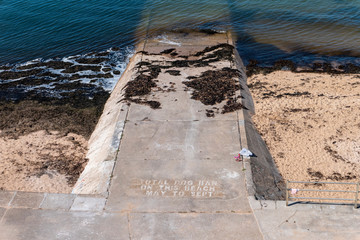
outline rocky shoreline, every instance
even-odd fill
[[[1,95],[0,118],[0,166],[4,169],[0,177],[0,189],[13,190],[69,193],[86,165],[87,141],[94,130],[112,88],[106,84],[107,79],[116,78],[120,73],[116,64],[112,63],[111,52],[100,52],[61,60],[33,61],[26,64],[0,67],[0,91]],[[172,76],[178,76],[181,71],[172,69],[191,68],[200,68],[220,60],[233,61],[233,46],[226,44],[220,44],[188,56],[182,56],[174,49],[168,49],[158,54],[160,59],[167,57],[174,60],[166,62],[154,61],[150,62],[142,61],[137,64],[138,73],[136,79],[129,81],[125,87],[124,101],[130,104],[143,104],[155,109],[161,108],[161,103],[148,97],[150,91],[174,91],[174,85],[158,87],[156,77],[163,71]],[[197,76],[188,76],[184,83],[185,91],[192,90],[192,99],[197,100],[208,106],[205,115],[210,118],[218,114],[225,114],[245,107],[238,101],[242,98],[234,93],[242,87],[231,80],[240,76],[237,70],[225,67],[216,71],[209,70]],[[250,90],[264,91],[264,82],[250,80],[263,75],[267,76],[279,70],[290,70],[296,74],[327,73],[337,75],[360,72],[360,67],[351,64],[336,66],[326,63],[315,63],[312,67],[300,68],[295,63],[280,59],[271,67],[261,67],[253,60],[247,67],[247,74],[250,78],[249,85]],[[306,98],[312,94],[308,91],[282,92],[277,90],[273,91],[261,92],[261,99]],[[270,142],[257,124],[258,129],[271,149]],[[212,106],[225,101],[220,109]],[[299,108],[295,108],[289,112],[304,112]],[[145,52],[138,52],[146,56],[155,55]],[[318,172],[311,168],[307,173]],[[279,157],[272,154],[275,160]]]
[[[0,66],[0,164],[2,171],[0,177],[0,190],[13,190],[69,193],[86,165],[87,142],[93,132],[114,84],[112,81],[120,76],[120,67],[114,59],[115,50],[113,50],[72,57],[65,59],[35,60],[24,64]]]

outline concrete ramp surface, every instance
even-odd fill
[[[243,107],[240,93],[241,83],[245,78],[244,71],[235,60],[235,52],[231,37],[226,33],[190,33],[170,33],[142,42],[111,96],[91,140],[100,150],[89,151],[95,154],[89,163],[74,189],[73,194],[7,193],[0,208],[1,221],[0,228],[0,239],[220,239],[263,239],[249,204],[245,182],[245,169],[242,162],[236,162],[234,158],[241,149],[241,134],[239,126],[239,113]]]
[[[106,211],[117,212],[128,215],[131,236],[135,239],[213,239],[224,238],[231,239],[240,234],[246,239],[262,239],[248,202],[247,197],[242,163],[236,162],[234,158],[241,148],[238,121],[238,110],[222,113],[229,96],[213,105],[206,105],[194,98],[193,94],[195,90],[185,84],[208,71],[220,71],[225,68],[236,69],[233,59],[225,59],[211,54],[224,48],[216,47],[212,50],[208,47],[225,45],[230,41],[225,33],[208,36],[201,34],[188,38],[182,34],[169,34],[166,41],[156,39],[145,42],[134,78],[140,74],[151,75],[152,69],[159,69],[159,74],[154,80],[157,84],[148,95],[130,101],[123,137],[121,142],[109,192],[109,197],[105,207]],[[233,87],[233,100],[241,101],[239,88]],[[146,103],[150,101],[161,103],[159,108],[153,109]],[[234,86],[238,86],[241,73],[233,79]],[[209,51],[199,55],[207,46]],[[144,104],[133,103],[137,101]]]

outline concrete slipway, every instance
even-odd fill
[[[275,188],[281,180],[276,170],[272,171],[271,164],[266,147],[252,126],[250,117],[254,110],[251,97],[246,86],[246,78],[241,61],[234,50],[235,59],[215,61],[207,65],[171,67],[166,69],[180,71],[173,75],[162,69],[156,79],[156,88],[145,99],[161,103],[161,109],[153,109],[145,104],[128,103],[124,98],[124,87],[140,73],[140,62],[155,63],[164,67],[187,56],[189,60],[198,60],[197,53],[210,46],[216,46],[222,43],[233,45],[231,34],[181,33],[170,33],[165,37],[145,40],[140,45],[107,103],[99,123],[90,140],[89,163],[75,186],[72,194],[27,193],[23,192],[0,192],[0,239],[187,239],[360,239],[360,217],[358,211],[349,206],[297,205],[286,207],[283,201],[273,201],[255,200],[255,196],[262,197],[266,191],[256,188],[262,182],[273,181]],[[238,80],[244,89],[236,91],[235,96],[242,96],[241,101],[246,108],[224,114],[215,113],[214,117],[207,117],[206,113],[211,107],[191,98],[192,91],[182,83],[189,76],[198,76],[209,70],[216,71],[225,67],[241,71]],[[233,158],[243,146],[255,152],[257,156],[239,163]],[[262,166],[264,179],[252,177],[250,161],[261,161],[257,166]],[[171,48],[178,54],[160,53]],[[269,190],[270,195],[282,193]],[[214,106],[221,109],[225,103]]]

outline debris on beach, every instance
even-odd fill
[[[330,74],[314,72],[313,73],[303,72],[296,73],[289,71],[276,71],[266,75],[260,74],[248,78],[249,87],[254,100],[256,112],[252,119],[257,130],[263,138],[282,176],[286,179],[293,181],[337,182],[354,183],[360,178],[359,164],[360,152],[356,150],[360,143],[360,139],[358,134],[360,118],[358,112],[358,101],[360,94],[359,74]],[[329,188],[328,184],[317,183],[312,185],[298,187],[315,189]],[[331,185],[332,190],[351,190],[351,185]],[[327,197],[348,198],[337,192],[328,193]],[[306,197],[318,197],[315,192],[306,193]],[[298,196],[305,197],[304,193],[299,191]]]
[[[45,60],[37,59],[26,63],[0,66],[0,165],[2,170],[0,178],[0,188],[4,190],[39,191],[69,193],[88,161],[86,157],[87,143],[96,125],[111,91],[123,69],[126,59],[116,60],[121,54],[112,50],[101,52],[95,52],[83,55]]]
[[[137,52],[145,57],[136,66],[138,76],[133,80],[127,83],[125,90],[125,94],[124,99],[130,102],[147,105],[154,109],[160,108],[161,103],[151,98],[151,93],[159,91],[162,92],[168,92],[175,91],[174,85],[169,86],[158,86],[157,79],[160,73],[167,73],[173,76],[181,76],[182,69],[192,68],[209,67],[216,68],[214,64],[220,61],[234,61],[234,46],[227,44],[221,44],[211,47],[207,47],[200,51],[188,56],[179,56],[175,48],[166,49],[158,53],[151,53],[144,51]],[[239,81],[240,73],[238,70],[227,67],[216,70],[207,70],[197,77],[193,76],[188,77],[188,81],[181,82],[188,88],[193,89],[192,98],[200,101],[206,105],[216,105],[224,102],[225,104],[221,113],[223,114],[241,109],[243,106],[239,101],[241,97],[236,95],[236,91],[241,89]],[[206,110],[206,116],[210,117],[214,117],[216,112],[212,110]],[[160,60],[159,55],[166,58]],[[174,55],[178,58],[173,59]]]
[[[226,100],[226,103],[223,107],[222,114],[235,111],[245,107],[238,101],[241,100],[241,96],[236,96],[236,91],[240,90],[241,88],[238,78],[240,77],[239,71],[235,69],[224,68],[216,71],[210,70],[203,73],[198,77],[192,76],[188,77],[189,81],[184,81],[183,84],[193,89],[192,96],[193,99],[201,101],[204,105],[213,105],[221,103]],[[213,113],[206,112],[208,117],[213,117]]]
[[[250,60],[246,68],[246,73],[248,77],[258,74],[262,74],[266,75],[275,71],[281,71],[279,70],[287,71],[291,71],[295,73],[316,73],[339,74],[360,74],[360,67],[352,63],[342,64],[337,65],[327,62],[314,62],[305,66],[299,65],[298,67],[293,61],[280,59],[276,61],[272,66],[260,66],[259,62],[255,60]]]

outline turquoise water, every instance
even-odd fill
[[[25,62],[30,60],[39,58],[46,59],[58,57],[64,57],[96,51],[102,51],[118,46],[125,55],[127,47],[131,46],[148,34],[155,34],[165,31],[178,28],[202,28],[220,30],[233,30],[237,37],[237,47],[244,60],[255,59],[265,63],[270,63],[280,58],[291,59],[298,62],[322,59],[330,61],[353,62],[359,64],[360,50],[360,0],[324,0],[320,1],[300,0],[249,0],[245,1],[233,0],[166,0],[124,0],[116,1],[54,0],[50,1],[40,0],[0,0],[0,64]]]

